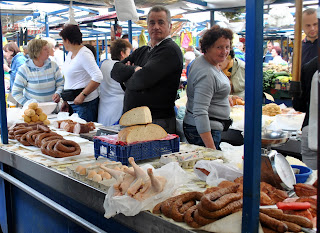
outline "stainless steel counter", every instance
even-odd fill
[[[61,172],[34,162],[18,155],[12,152],[0,149],[0,162],[3,163],[6,172],[13,176],[15,175],[10,173],[10,171],[15,169],[35,182],[38,182],[46,186],[51,190],[53,190],[71,199],[76,203],[80,203],[85,207],[103,216],[104,212],[103,205],[105,195],[106,194],[84,183],[70,177]],[[192,232],[165,220],[146,211],[144,211],[133,217],[127,217],[121,214],[111,218],[124,226],[138,232],[154,232],[179,233]],[[112,232],[107,229],[104,229],[105,231]],[[111,220],[105,219],[106,222]],[[96,223],[92,222],[90,223],[94,224]]]

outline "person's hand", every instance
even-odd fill
[[[143,68],[139,66],[138,65],[135,69],[135,73],[136,72],[141,69]]]
[[[74,104],[78,105],[82,104],[85,98],[85,97],[81,92],[74,100]]]
[[[69,105],[65,100],[62,104],[60,111],[63,112],[69,112]]]
[[[9,72],[10,70],[9,66],[7,64],[3,64],[3,69],[5,72]]]
[[[56,93],[52,96],[52,100],[56,103],[58,103],[60,100],[60,95]]]

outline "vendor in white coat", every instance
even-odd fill
[[[103,76],[103,80],[100,85],[100,99],[98,113],[98,122],[103,124],[104,126],[108,126],[112,125],[117,124],[123,112],[124,89],[125,87],[111,78],[110,73],[115,63],[129,56],[132,48],[132,45],[127,40],[121,39],[117,39],[111,43],[110,52],[111,50],[111,60],[104,60],[100,68],[102,72]]]

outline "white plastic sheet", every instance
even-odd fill
[[[166,178],[167,182],[162,192],[143,201],[139,201],[131,197],[126,194],[122,196],[113,196],[114,192],[113,186],[109,189],[104,201],[105,217],[110,218],[120,213],[124,214],[126,216],[133,216],[137,215],[140,211],[152,209],[156,204],[163,201],[172,196],[174,192],[179,186],[188,182],[188,179],[185,171],[181,168],[177,162],[172,162],[158,169],[154,170],[154,176],[162,176]],[[149,168],[154,168],[149,164],[140,167],[145,171]]]

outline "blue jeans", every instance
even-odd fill
[[[190,124],[183,123],[183,130],[186,138],[189,143],[205,147],[205,145],[200,136],[196,128],[196,126],[188,125]],[[220,145],[219,147],[221,140],[221,131],[215,130],[211,130],[211,132],[214,142],[215,146],[217,150],[221,150]]]
[[[98,111],[99,101],[99,97],[89,102],[83,102],[83,103],[79,105],[72,104],[69,106],[71,106],[74,113],[78,113],[78,114],[80,118],[85,120],[88,122],[92,121],[93,122],[97,122]]]

